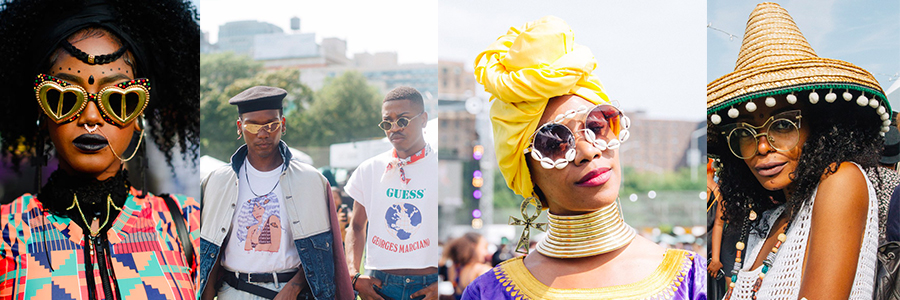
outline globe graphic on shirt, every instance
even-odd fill
[[[408,203],[396,203],[387,208],[385,215],[385,218],[388,230],[401,240],[408,240],[418,229],[422,222],[422,216],[420,210],[415,205]]]

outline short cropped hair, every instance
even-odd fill
[[[416,107],[420,108],[424,110],[424,104],[422,94],[414,88],[407,86],[401,86],[396,88],[395,88],[387,93],[383,101],[384,102],[392,101],[397,100],[408,100]]]

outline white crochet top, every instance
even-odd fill
[[[797,299],[800,290],[802,269],[810,227],[813,206],[818,186],[812,195],[812,200],[802,206],[798,214],[786,234],[787,238],[780,248],[771,268],[766,275],[757,294],[757,299]],[[849,299],[872,299],[876,262],[878,226],[878,201],[872,183],[863,171],[867,184],[869,204],[863,241],[857,264],[856,272]],[[752,288],[761,271],[762,266],[752,270],[750,268],[760,252],[765,239],[755,234],[750,234],[747,245],[750,252],[746,253],[743,268],[739,271],[738,276],[731,299],[751,299]],[[775,221],[785,209],[783,205],[767,213],[762,214],[762,221],[767,222],[770,231]]]

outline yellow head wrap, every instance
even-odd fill
[[[573,32],[566,22],[554,16],[546,16],[536,21],[527,23],[521,27],[514,27],[478,55],[475,61],[475,79],[485,86],[485,90],[492,94],[491,100],[497,99],[490,111],[493,128],[495,148],[499,166],[510,188],[516,193],[525,197],[532,196],[533,188],[524,151],[529,144],[531,135],[536,129],[549,99],[561,95],[575,94],[595,104],[610,103],[598,78],[591,74],[598,64],[589,49],[573,42]]]

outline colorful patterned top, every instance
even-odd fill
[[[43,211],[43,206],[33,195],[26,194],[0,208],[0,229],[2,236],[0,243],[0,299],[91,299],[87,285],[85,259],[83,248],[86,239],[82,229],[68,217],[55,215]],[[123,299],[194,299],[196,295],[194,288],[196,262],[185,262],[175,225],[163,198],[150,194],[143,198],[135,197],[141,192],[132,188],[110,230],[106,231],[112,262],[111,267],[116,279],[114,283],[118,288]],[[199,249],[199,224],[200,216],[199,203],[190,197],[172,195],[182,210],[194,249]],[[96,257],[92,255],[94,273],[98,294],[96,298],[103,299],[103,294]]]
[[[559,289],[548,287],[536,279],[523,263],[523,257],[513,258],[502,263],[480,276],[467,287],[461,299],[501,299],[518,300],[545,299],[549,300],[562,299],[576,300],[585,299],[679,299],[706,300],[706,268],[702,258],[695,253],[682,250],[669,249],[665,254],[663,261],[652,275],[631,284],[589,289]]]

